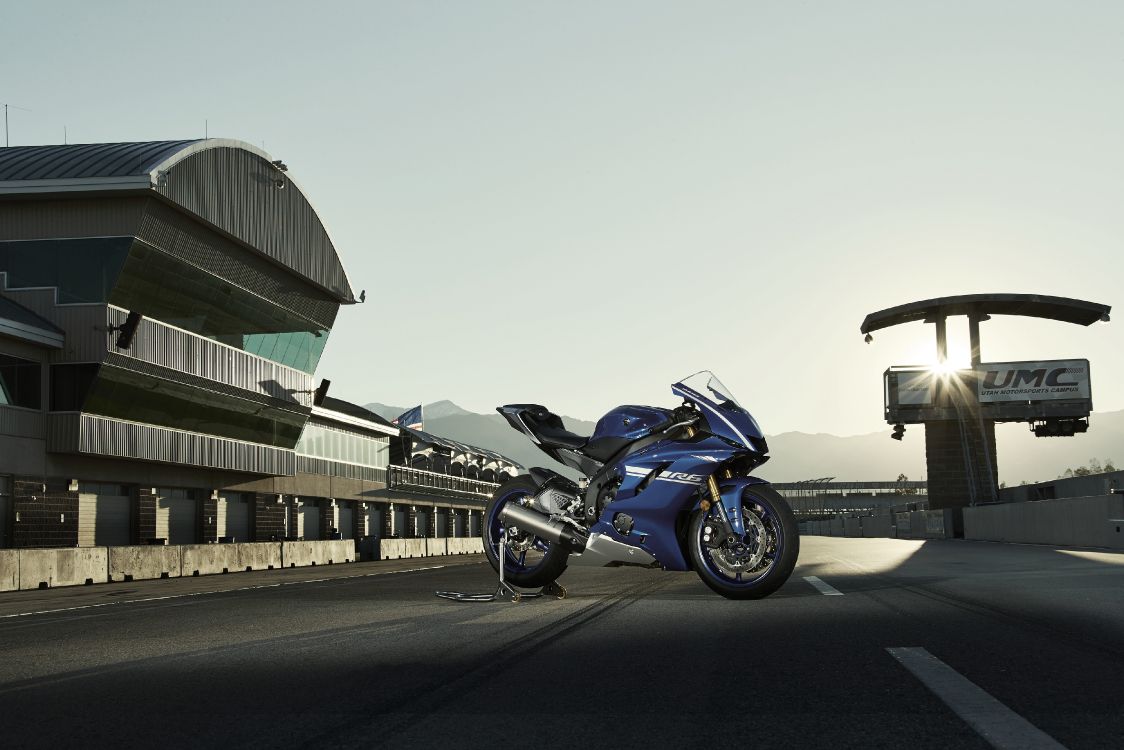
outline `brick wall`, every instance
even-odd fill
[[[197,503],[200,513],[199,522],[196,527],[201,530],[201,539],[195,540],[205,543],[215,542],[217,539],[217,499],[213,497],[211,493],[202,494],[202,500]]]
[[[288,504],[276,502],[277,495],[257,493],[253,496],[253,528],[254,540],[258,542],[266,542],[283,539],[285,535],[285,519],[288,508]]]
[[[78,493],[69,491],[69,480],[15,476],[12,483],[13,507],[13,518],[19,518],[13,525],[13,547],[76,547],[78,542]]]
[[[134,539],[140,544],[145,544],[156,536],[157,495],[153,493],[151,487],[137,487],[136,492],[136,511],[134,515],[135,532]]]

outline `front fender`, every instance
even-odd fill
[[[742,476],[723,479],[718,480],[720,496],[722,504],[734,533],[740,536],[746,534],[741,501],[742,491],[748,486],[769,484],[767,480],[751,476]],[[700,506],[696,505],[696,509]]]

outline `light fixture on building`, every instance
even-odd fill
[[[217,489],[213,489],[211,495],[211,499],[216,501],[220,499],[219,495],[219,491]]]
[[[79,483],[77,479],[71,479],[68,486],[68,492],[77,492],[79,488]]]
[[[283,499],[283,495],[279,494],[275,496],[275,503],[278,504],[283,504],[284,500]]]

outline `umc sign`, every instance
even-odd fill
[[[1088,326],[1109,319],[1110,307],[1085,301],[1037,295],[995,294],[939,298],[906,304],[867,315],[860,329],[869,343],[873,331],[907,322],[918,321],[935,324],[938,363],[947,362],[946,320],[952,315],[968,317],[972,367],[952,371],[945,368],[892,367],[884,372],[884,416],[895,428],[892,438],[901,439],[908,424],[925,424],[930,509],[952,508],[992,501],[997,497],[997,464],[994,431],[995,422],[1026,422],[1037,436],[1068,436],[1087,431],[1092,399],[1089,361],[1081,359],[981,363],[979,324],[997,314],[1035,317]]]

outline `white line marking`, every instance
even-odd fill
[[[355,579],[369,577],[440,569],[447,566],[439,565],[394,571],[385,571],[334,577],[281,582],[210,591],[188,593],[100,603],[46,610],[0,615],[0,620],[19,617],[66,612],[135,603],[142,603],[226,593],[272,588],[291,585]]]
[[[938,697],[994,747],[1003,750],[1065,750],[1064,746],[1001,703],[992,696],[921,647],[892,647],[885,649]]]
[[[843,593],[815,576],[805,576],[804,578],[807,582],[818,590],[821,594],[829,596],[842,596]]]

